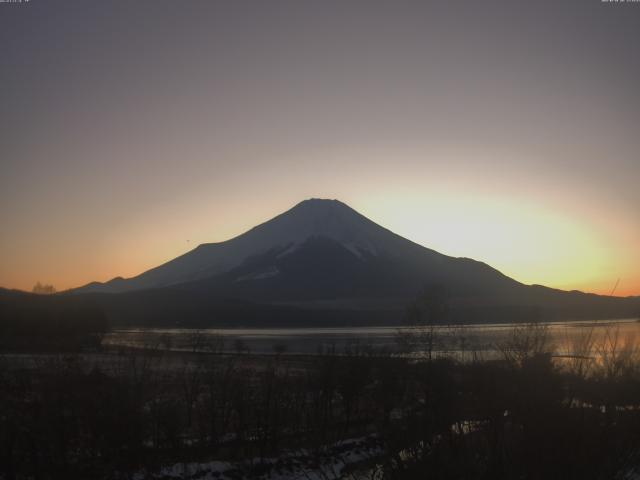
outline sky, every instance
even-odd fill
[[[227,240],[310,197],[336,198],[402,236],[448,255],[476,258],[523,282],[607,294],[628,295],[640,294],[640,3],[593,0],[379,1],[25,0],[0,6],[0,286],[30,290],[37,281],[52,284],[59,290],[120,276],[130,277],[179,255],[202,243]]]

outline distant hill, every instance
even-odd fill
[[[109,328],[103,307],[85,296],[42,295],[0,288],[0,351],[76,351],[89,348],[97,348],[103,335]]]
[[[409,302],[426,286],[439,285],[446,290],[453,320],[478,322],[629,317],[640,314],[640,299],[605,297],[524,285],[481,262],[466,258],[449,257],[410,241],[378,225],[338,200],[311,199],[300,203],[288,211],[226,242],[201,245],[181,256],[132,278],[117,278],[105,283],[94,282],[68,293],[90,297],[104,307],[113,322],[122,324],[197,325],[348,324],[381,324],[399,322]]]

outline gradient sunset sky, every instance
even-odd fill
[[[60,290],[118,276],[133,276],[204,243],[229,239],[310,197],[337,198],[396,233],[445,254],[480,259],[519,281],[608,294],[620,278],[616,295],[640,295],[640,3],[606,3],[599,0],[559,1],[378,1],[32,0],[20,3],[0,3],[0,286],[30,290],[37,281],[52,283]]]

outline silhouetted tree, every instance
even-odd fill
[[[397,341],[401,348],[408,352],[417,351],[424,352],[428,360],[432,360],[434,350],[438,340],[438,327],[445,324],[448,314],[448,300],[445,288],[438,285],[433,285],[424,290],[407,310],[406,321],[407,328],[398,330]]]
[[[32,290],[33,293],[39,294],[43,294],[47,295],[56,293],[56,290],[54,286],[50,284],[42,284],[42,283],[38,281],[34,286]]]

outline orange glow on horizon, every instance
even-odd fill
[[[63,8],[56,2],[29,2],[29,6],[3,9],[0,24],[5,37],[2,74],[4,132],[0,178],[0,286],[30,290],[39,280],[61,290],[118,276],[131,277],[181,255],[201,243],[225,241],[311,197],[339,199],[377,223],[413,241],[444,254],[477,259],[524,283],[609,294],[619,278],[616,295],[640,295],[640,153],[638,76],[639,9],[605,8],[596,1],[579,6],[558,2],[552,13],[544,2],[527,2],[527,12],[512,1],[499,6],[469,1],[462,10],[457,2],[409,2],[401,7],[340,2],[339,12],[325,2],[293,2],[294,8],[274,8],[271,2],[253,2],[250,9],[235,2],[167,2],[162,8],[148,8],[137,2],[78,2]],[[173,34],[167,35],[167,19],[174,19]],[[614,56],[605,39],[616,45]]]
[[[613,294],[617,296],[640,295],[640,275],[631,268],[635,264],[624,259],[623,251],[629,252],[631,245],[611,247],[605,232],[540,205],[505,201],[500,197],[461,195],[452,198],[445,192],[433,190],[428,194],[411,194],[390,196],[361,202],[357,199],[347,203],[377,223],[417,243],[447,255],[469,257],[486,263],[515,279],[527,284],[542,284],[550,287],[609,295],[618,277],[621,281]],[[190,217],[178,217],[171,221],[171,231],[191,231],[190,235],[160,235],[161,209],[150,215],[149,221],[115,228],[108,238],[96,245],[94,256],[85,252],[84,263],[80,264],[60,262],[63,254],[55,249],[37,251],[29,266],[16,266],[13,281],[5,281],[4,286],[29,291],[37,281],[52,283],[59,291],[83,285],[91,281],[105,281],[118,276],[131,277],[187,252],[201,243],[227,240],[280,213],[288,208],[270,209],[263,205],[251,205],[244,221],[228,212],[214,217],[215,232],[201,220],[204,212],[196,212]],[[55,246],[69,255],[73,255],[73,249],[62,244]],[[205,225],[198,230],[193,225]]]

